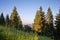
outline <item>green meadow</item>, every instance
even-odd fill
[[[18,30],[17,30],[14,28],[8,28],[1,26],[0,27],[0,40],[54,40],[50,38],[45,36],[39,36],[33,33],[29,33]]]

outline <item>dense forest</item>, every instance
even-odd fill
[[[47,14],[45,15],[45,12],[43,11],[42,7],[39,8],[39,10],[37,10],[36,15],[35,14],[34,22],[32,28],[29,25],[25,25],[23,27],[22,21],[20,15],[19,16],[17,10],[15,6],[10,16],[10,18],[8,14],[6,15],[6,18],[4,17],[3,13],[1,13],[1,15],[0,15],[0,40],[60,40],[60,8],[56,16],[55,16],[55,18],[53,18],[53,15],[50,6],[47,11]],[[55,20],[54,20],[55,19]]]

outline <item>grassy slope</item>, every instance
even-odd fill
[[[0,40],[53,40],[47,37],[43,37],[43,36],[38,37],[36,34],[30,33],[19,31],[13,28],[8,28],[1,26],[0,27]]]

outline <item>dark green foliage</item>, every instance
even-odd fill
[[[20,16],[18,16],[18,30],[23,30],[23,27],[22,22]]]
[[[16,29],[18,29],[18,19],[17,15],[15,15],[13,20],[14,20],[13,24]]]
[[[55,40],[60,40],[60,9],[59,12],[56,16],[55,26],[56,24],[55,28],[56,26],[56,30],[54,31],[55,35],[53,36],[55,36]]]
[[[10,26],[10,22],[9,15],[6,15],[6,27],[9,27]]]
[[[31,32],[31,27],[27,25],[24,25],[24,31],[27,32]]]
[[[22,23],[20,24],[18,24],[18,30],[23,30],[23,26]]]
[[[3,13],[1,13],[0,20],[0,25],[4,25],[3,26],[5,25],[5,21]]]
[[[50,8],[48,8],[48,10],[46,18],[46,26],[44,30],[45,30],[45,35],[51,37],[53,36],[53,16]]]

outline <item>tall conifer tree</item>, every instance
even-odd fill
[[[46,17],[46,23],[45,34],[48,36],[53,36],[53,17],[52,12],[49,6],[48,11]]]
[[[21,20],[20,17],[18,16],[18,13],[17,14],[16,7],[14,7],[13,12],[11,13],[10,20],[11,20],[11,25],[16,28],[19,29],[20,26],[19,26],[19,24],[22,24],[22,22],[20,22]],[[20,23],[19,22],[20,22]]]
[[[53,33],[55,33],[54,37],[55,35],[55,39],[53,40],[60,40],[60,10],[59,8],[59,12],[56,16],[55,26],[56,24],[55,28],[56,26],[56,31]]]
[[[3,25],[4,27],[5,23],[5,19],[3,14],[2,12],[0,18],[1,22],[0,20],[0,25]]]
[[[10,18],[12,27],[13,25],[14,27],[14,22],[15,16],[17,16],[16,6],[15,8],[14,6],[13,13],[12,11]]]
[[[44,24],[44,11],[43,13],[42,8],[41,6],[39,12],[38,10],[35,17],[33,26],[33,30],[39,33],[42,33],[43,32]]]

